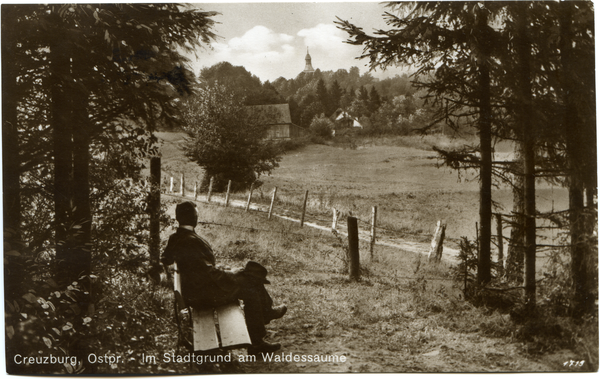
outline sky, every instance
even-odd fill
[[[387,29],[382,15],[386,11],[382,4],[375,2],[295,2],[273,3],[239,2],[235,3],[205,3],[195,5],[205,11],[216,11],[221,13],[213,18],[217,23],[212,31],[219,36],[211,45],[197,52],[198,57],[192,57],[194,70],[197,74],[204,67],[208,67],[225,60],[236,66],[243,66],[263,81],[273,81],[281,76],[287,79],[294,78],[304,70],[307,47],[312,59],[312,67],[324,71],[346,69],[355,66],[359,68],[361,75],[369,70],[367,59],[357,60],[362,51],[362,47],[346,44],[347,34],[335,27],[336,16],[353,23],[369,33],[376,29]],[[406,68],[393,68],[385,71],[377,70],[370,74],[381,79],[406,72]]]

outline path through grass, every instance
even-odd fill
[[[240,364],[238,369],[246,373],[269,372],[477,372],[566,370],[561,366],[566,356],[578,354],[559,349],[541,354],[528,353],[535,344],[517,341],[511,334],[515,328],[509,316],[476,308],[463,301],[460,290],[451,279],[448,265],[428,265],[421,255],[380,246],[376,252],[377,261],[370,262],[366,256],[367,246],[361,244],[362,280],[358,282],[349,281],[345,266],[345,242],[329,233],[307,228],[281,220],[266,221],[264,214],[248,213],[200,203],[200,221],[231,225],[198,227],[197,231],[213,244],[220,264],[231,267],[242,266],[248,259],[260,262],[269,269],[270,291],[276,302],[289,304],[288,314],[282,319],[273,321],[269,326],[269,339],[282,344],[281,356],[335,355],[347,357],[345,362],[329,363],[260,361]],[[176,372],[186,372],[188,366],[182,365]]]

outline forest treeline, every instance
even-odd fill
[[[161,327],[151,323],[170,309],[165,296],[154,296],[161,290],[147,281],[158,269],[150,264],[148,222],[148,186],[142,172],[148,157],[159,154],[154,133],[159,127],[179,123],[179,100],[192,93],[197,81],[185,56],[214,40],[212,13],[191,6],[173,4],[2,4],[2,119],[5,324],[7,371],[12,374],[91,373],[101,368],[85,362],[88,355],[120,352],[135,339],[136,353],[155,348],[154,337],[162,332]],[[12,359],[18,354],[23,357],[75,357],[59,365],[25,365]],[[167,228],[172,222],[163,209],[160,223]]]
[[[324,71],[317,69],[313,72],[301,72],[294,78],[288,79],[281,77],[272,82],[268,81],[263,82],[242,66],[235,66],[228,62],[222,62],[201,70],[199,77],[202,85],[208,86],[217,83],[244,97],[244,103],[248,105],[277,104],[289,104],[291,120],[295,124],[309,129],[315,119],[326,118],[333,121],[340,112],[345,112],[352,118],[357,120],[363,126],[363,133],[371,135],[390,134],[406,135],[426,126],[431,119],[432,109],[423,98],[424,93],[413,86],[411,77],[407,74],[381,79],[374,78],[368,71],[361,74],[359,68],[354,66],[348,70]]]
[[[363,58],[368,59],[371,68],[384,68],[391,65],[406,65],[415,69],[416,85],[436,104],[434,120],[442,120],[455,128],[466,121],[477,130],[479,145],[452,151],[437,150],[450,167],[478,170],[480,185],[480,216],[478,233],[477,284],[484,287],[489,284],[524,283],[522,315],[535,318],[538,304],[537,271],[537,253],[542,244],[538,237],[539,219],[551,220],[551,227],[568,229],[568,237],[563,244],[554,244],[555,252],[566,253],[568,263],[559,268],[563,277],[556,283],[564,297],[559,300],[559,308],[576,317],[597,312],[597,162],[595,90],[594,11],[592,2],[581,1],[550,3],[540,2],[424,2],[387,4],[389,11],[383,16],[389,29],[367,34],[360,26],[338,19],[337,26],[348,34],[348,43],[363,46]],[[511,226],[510,246],[505,266],[494,266],[491,261],[493,204],[492,189],[496,182],[512,186],[515,198],[512,213],[505,215]],[[536,207],[536,184],[540,179],[564,185],[569,190],[569,209],[561,213],[541,214]],[[497,141],[510,141],[515,147],[515,159],[507,162],[494,160],[494,146]]]

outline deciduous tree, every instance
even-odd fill
[[[280,159],[275,144],[266,140],[269,120],[277,117],[269,108],[245,106],[244,99],[220,85],[213,85],[198,90],[197,94],[186,98],[182,105],[185,123],[184,129],[190,138],[185,146],[187,156],[206,170],[202,186],[206,188],[211,177],[215,177],[214,190],[223,190],[230,179],[234,189],[247,188],[262,175],[270,173],[272,169],[276,168]]]

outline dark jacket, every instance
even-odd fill
[[[188,305],[194,307],[209,307],[221,305],[236,299],[239,287],[234,278],[234,274],[215,268],[215,257],[210,245],[195,232],[182,228],[178,228],[177,232],[170,236],[161,261],[166,267],[176,262],[181,276],[182,296]]]

